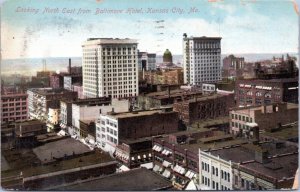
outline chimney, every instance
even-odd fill
[[[69,58],[69,64],[68,69],[68,73],[71,74],[71,58]]]
[[[256,161],[263,164],[269,162],[268,156],[268,152],[267,150],[263,150],[259,151],[261,150],[256,150],[255,153],[255,161]]]
[[[254,144],[259,142],[259,128],[260,127],[256,126],[252,128],[253,136],[253,142]]]

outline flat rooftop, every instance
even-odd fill
[[[284,177],[287,178],[295,177],[296,172],[298,168],[298,152],[297,154],[281,155],[283,156],[274,157],[270,159],[269,158],[270,162],[264,164],[256,162],[250,162],[245,164],[239,165],[242,167],[253,170],[254,171],[261,174],[261,175],[270,176],[279,180],[283,179]]]
[[[248,141],[246,141],[243,139],[231,139],[233,140],[228,140],[215,142],[207,143],[202,143],[201,140],[194,144],[188,144],[178,145],[184,149],[186,149],[193,152],[193,153],[198,154],[200,149],[203,151],[211,150],[216,149],[218,149],[226,147],[230,147],[238,145],[244,144]]]
[[[109,154],[104,152],[95,151],[95,152],[82,156],[70,159],[59,161],[56,162],[51,164],[34,167],[30,167],[24,170],[23,169],[23,173],[24,177],[28,177],[43,174],[71,169],[79,167],[81,167],[98,164],[106,163],[111,162],[115,162],[115,160],[111,158]]]
[[[294,82],[298,82],[298,78],[283,78],[279,79],[252,79],[238,80],[237,84],[238,83],[241,83],[246,82],[251,84],[254,83],[263,83],[267,82],[276,83],[285,83]]]
[[[98,150],[91,152],[91,153],[59,161],[56,161],[50,164],[41,165],[41,162],[34,152],[30,149],[20,149],[16,150],[3,150],[1,155],[3,155],[3,159],[5,159],[7,163],[6,167],[1,167],[1,178],[10,177],[15,177],[20,175],[20,172],[23,172],[23,176],[26,177],[48,173],[65,170],[80,167],[86,166],[103,163],[115,162],[113,158],[111,158],[109,154]]]
[[[87,105],[93,105],[110,104],[111,102],[111,98],[107,97],[102,97],[100,98],[93,98],[81,99],[77,99],[73,101],[69,99],[62,99],[61,101],[65,102],[66,103],[70,103],[75,104],[80,106]]]
[[[276,130],[273,132],[269,132],[265,131],[259,134],[263,135],[261,136],[266,136],[280,139],[285,140],[294,139],[292,138],[297,138],[299,137],[298,132],[299,134],[298,127],[298,123],[294,124],[296,125],[286,126],[284,126],[280,129]]]
[[[63,94],[72,92],[64,89],[60,89],[46,88],[33,88],[28,90],[29,91],[31,91],[37,94],[44,95],[44,96],[56,94]]]
[[[187,37],[187,39],[196,40],[220,40],[223,38],[221,37],[208,37],[204,36],[200,37],[196,37],[190,36],[191,37]]]
[[[249,107],[235,108],[232,110],[243,114],[250,114],[250,111],[263,110],[263,106],[247,106]],[[287,104],[287,108],[288,110],[291,109],[296,109],[298,108],[298,104],[290,103],[285,103]],[[272,107],[273,104],[269,104],[271,105],[266,105],[266,107]],[[283,103],[278,103],[281,104]]]
[[[38,120],[28,120],[26,121],[16,123],[17,126],[22,125],[22,126],[37,125],[41,125],[41,124],[45,125],[46,124]]]
[[[67,184],[63,186],[53,189],[55,190],[71,190],[82,191],[84,190],[97,191],[143,191],[158,190],[167,189],[172,187],[172,183],[158,174],[145,168],[138,168],[132,170],[103,177],[101,178],[92,179],[84,181],[80,181],[72,184]]]
[[[191,129],[196,130],[200,128],[207,127],[211,127],[215,125],[217,125],[229,123],[229,118],[228,116],[226,117],[219,117],[215,119],[209,119],[197,121],[190,126]]]
[[[148,116],[160,113],[177,113],[173,111],[167,112],[162,112],[162,110],[160,109],[157,110],[141,111],[130,112],[118,113],[107,115],[115,119],[127,118],[131,117]]]
[[[192,91],[188,91],[181,89],[177,89],[175,90],[170,90],[170,96],[171,98],[180,96],[189,95],[202,94],[202,92]],[[159,99],[167,98],[169,97],[168,92],[169,91],[159,91],[161,92],[156,92],[145,94],[145,96],[154,98]]]
[[[55,158],[62,158],[65,156],[70,156],[74,154],[75,153],[76,155],[81,154],[87,153],[91,151],[88,146],[87,146],[76,140],[72,138],[67,138],[65,139],[64,139],[48,143],[38,147],[34,148],[33,151],[40,160],[42,163],[46,163],[50,162],[55,161]]]
[[[98,44],[109,44],[107,45],[112,44],[138,44],[138,41],[135,39],[131,39],[127,38],[123,39],[115,38],[90,38],[82,44],[82,46],[86,46]]]
[[[217,99],[218,98],[222,98],[228,95],[220,94],[215,94],[211,95],[205,95],[198,97],[196,97],[192,99],[190,99],[184,102],[194,103],[202,101],[211,100]]]
[[[235,147],[225,148],[210,151],[211,154],[217,157],[218,156],[223,159],[229,161],[229,160],[234,162],[237,163],[246,161],[255,160],[255,154],[254,156],[255,151],[261,152],[264,151],[268,151],[269,157],[280,154],[284,154],[298,151],[298,148],[295,146],[276,146],[276,143],[268,142],[264,143],[261,143],[258,147],[258,145],[249,144],[249,143]]]

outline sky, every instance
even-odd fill
[[[132,38],[138,40],[138,50],[161,54],[168,48],[174,54],[182,54],[182,33],[196,37],[201,36],[214,37],[218,36],[222,37],[221,46],[223,54],[268,53],[275,53],[298,52],[298,17],[292,0],[181,0],[58,0],[8,0],[2,3],[1,12],[1,50],[3,59],[54,57],[73,57],[82,55],[82,43],[88,38],[94,37],[109,38]],[[104,13],[96,14],[96,10],[119,10],[123,13]],[[140,11],[129,15],[128,9]],[[50,9],[58,12],[43,12]],[[89,11],[78,13],[79,9]],[[149,9],[152,9],[150,14]]]

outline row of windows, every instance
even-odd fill
[[[2,108],[2,110],[3,112],[14,111],[26,110],[28,108],[24,107],[21,108],[19,107],[15,108]]]
[[[21,113],[19,112],[15,113],[3,113],[2,116],[5,117],[10,116],[14,116],[17,115],[15,116],[21,115]],[[22,111],[22,115],[26,115],[27,114],[26,110],[25,112],[23,112]]]
[[[26,101],[26,97],[22,98],[14,98],[6,99],[2,99],[2,102],[8,102],[21,101]]]
[[[249,122],[252,123],[253,119],[254,118],[242,115],[235,114],[231,114],[231,118],[236,120]]]
[[[117,139],[108,135],[107,136],[107,140],[115,144],[117,144]]]
[[[12,106],[20,106],[22,104],[22,105],[26,105],[27,103],[26,102],[22,102],[22,103],[11,103],[7,104],[7,103],[2,105],[3,107]]]
[[[230,182],[230,173],[229,173],[225,171],[221,170],[221,178],[229,182]],[[210,172],[210,168],[209,164],[208,164],[204,162],[202,162],[202,170],[203,170],[209,173]],[[219,171],[217,167],[212,166],[212,174],[218,176]]]

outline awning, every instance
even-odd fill
[[[168,167],[172,164],[171,163],[167,161],[163,161],[163,165],[164,167]]]
[[[66,134],[64,130],[60,130],[57,134],[59,136],[65,136]]]
[[[151,162],[149,163],[141,164],[140,167],[145,167],[147,169],[153,169],[153,162]]]
[[[166,169],[165,170],[162,175],[163,176],[167,178],[169,178],[171,176],[171,172]]]
[[[191,172],[190,173],[189,169],[185,175],[187,178]]]
[[[164,168],[162,167],[160,167],[158,171],[158,172],[162,172]]]
[[[128,166],[123,165],[119,168],[121,171],[122,172],[131,170],[127,167]]]
[[[156,165],[153,167],[153,171],[157,171],[161,168],[157,165]]]
[[[192,171],[188,170],[185,175],[187,177],[191,179],[197,174]]]
[[[179,167],[182,168],[180,170],[180,174],[184,174],[185,173],[185,169],[183,167]]]

